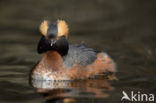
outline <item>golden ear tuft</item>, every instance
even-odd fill
[[[68,30],[69,30],[67,23],[63,20],[58,20],[57,22],[58,32],[58,36],[63,36],[64,35],[67,39],[68,34]]]
[[[40,31],[42,34],[42,35],[46,36],[48,28],[48,22],[49,21],[45,20],[40,24]]]

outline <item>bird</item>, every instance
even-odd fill
[[[77,44],[71,44],[71,46],[68,42],[68,34],[69,30],[67,22],[64,20],[58,20],[54,22],[50,22],[49,20],[43,20],[40,25],[39,27],[41,35],[41,39],[40,39],[37,47],[37,51],[39,54],[43,54],[41,59],[31,70],[29,75],[31,79],[38,80],[52,80],[56,81],[65,80],[74,80],[89,79],[95,76],[96,75],[106,73],[114,73],[117,71],[115,62],[112,59],[107,53],[103,52],[97,52],[97,51],[93,49],[88,47],[87,45],[83,43]]]

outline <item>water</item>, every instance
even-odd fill
[[[62,103],[72,103],[76,102],[87,103],[119,103],[121,99],[123,89],[127,92],[134,91],[140,91],[143,93],[155,93],[156,80],[155,76],[156,72],[156,51],[155,40],[156,36],[155,21],[156,0],[149,0],[151,1],[143,0],[139,1],[133,0],[84,0],[70,0],[66,1],[56,0],[40,0],[36,1],[30,0],[16,0],[12,1],[6,0],[0,0],[0,10],[1,14],[0,19],[0,54],[1,52],[0,61],[0,103],[43,103],[47,102]],[[37,54],[36,47],[40,37],[38,27],[40,23],[45,17],[52,21],[56,21],[56,19],[65,19],[68,23],[70,28],[69,41],[72,44],[84,41],[91,47],[97,50],[102,50],[108,53],[114,60],[116,62],[118,71],[116,75],[118,79],[112,81],[104,79],[89,80],[69,82],[53,83],[49,83],[37,82],[41,85],[30,84],[28,76],[29,72],[34,65],[41,59],[41,55]],[[44,84],[54,88],[47,88],[45,89],[41,88]]]

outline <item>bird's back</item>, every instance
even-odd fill
[[[65,56],[63,56],[63,66],[67,68],[71,67],[73,64],[84,65],[82,66],[90,64],[95,61],[95,60],[97,57],[97,53],[91,48],[86,47],[84,44],[73,44],[75,45],[70,45],[69,48],[68,54]]]

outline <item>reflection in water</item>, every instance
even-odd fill
[[[110,95],[106,92],[115,89],[110,85],[109,80],[115,77],[114,75],[111,75],[110,78],[101,78],[101,76],[100,74],[99,76],[100,78],[96,79],[81,80],[69,81],[53,81],[35,80],[30,80],[30,85],[32,85],[35,89],[36,87],[36,92],[40,94],[44,94],[43,95],[47,102],[52,101],[62,98],[64,98],[63,102],[66,103],[71,103],[75,102],[75,99],[73,98],[83,98],[87,97],[100,98],[108,98],[109,96]]]

